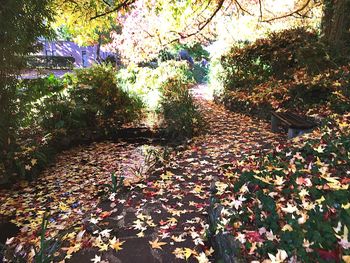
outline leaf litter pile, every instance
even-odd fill
[[[232,234],[241,244],[243,256],[255,260],[264,260],[268,262],[281,262],[294,257],[298,249],[284,244],[279,231],[296,235],[305,232],[296,225],[313,217],[307,213],[315,210],[315,206],[325,203],[328,195],[313,194],[307,189],[316,184],[319,191],[347,190],[346,174],[333,179],[331,175],[336,167],[326,164],[324,159],[312,158],[297,151],[295,147],[288,152],[283,135],[271,133],[268,124],[241,114],[229,112],[212,102],[200,99],[200,106],[208,125],[206,134],[193,139],[189,145],[173,152],[166,164],[157,167],[147,176],[134,166],[143,161],[139,145],[116,142],[95,143],[87,147],[80,147],[64,152],[57,157],[56,163],[42,174],[39,180],[32,184],[20,184],[12,192],[1,190],[0,195],[2,202],[0,214],[12,217],[15,224],[21,228],[19,235],[7,240],[7,245],[17,254],[31,262],[35,254],[34,247],[38,249],[40,242],[41,221],[45,210],[49,207],[49,221],[46,239],[60,237],[60,248],[54,253],[55,261],[78,262],[213,262],[213,251],[206,239],[207,221],[207,209],[210,197],[210,186],[215,177],[220,179],[216,182],[218,203],[224,206],[221,215],[221,221],[216,230]],[[111,174],[115,170],[117,177],[125,175],[124,186],[118,193],[101,192],[101,184],[111,184]],[[347,222],[335,221],[336,235],[343,241],[337,250],[348,246],[346,228]],[[312,249],[315,243],[303,241],[299,244],[309,250],[317,251],[317,255],[332,257],[334,253],[327,248]],[[269,163],[277,153],[290,154],[285,158],[278,158],[277,162],[283,162],[287,167]],[[319,168],[324,164],[316,183],[311,177],[310,170]],[[330,220],[337,211],[328,206],[325,217]],[[327,146],[325,141],[317,150],[327,152]],[[342,199],[339,208],[348,209],[346,202]],[[341,156],[336,165],[344,165]],[[340,171],[347,173],[345,165]],[[311,203],[311,197],[318,199]],[[293,178],[300,183],[294,184]]]

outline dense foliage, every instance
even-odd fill
[[[29,178],[45,166],[58,150],[83,140],[92,140],[112,133],[114,129],[120,127],[124,124],[138,118],[143,106],[140,100],[124,91],[118,86],[113,68],[109,66],[98,66],[87,69],[77,70],[74,74],[70,74],[61,79],[51,76],[42,79],[24,80],[20,82],[15,90],[18,106],[14,112],[18,119],[17,129],[12,130],[12,134],[18,139],[8,154],[11,164],[9,172],[20,176]],[[12,179],[16,179],[15,175]]]
[[[190,84],[193,83],[193,78],[186,62],[169,61],[163,63],[155,69],[132,67],[117,72],[111,65],[99,65],[84,69],[78,69],[62,78],[57,78],[52,75],[43,79],[22,80],[14,90],[17,101],[17,106],[13,113],[17,118],[17,128],[12,130],[13,134],[17,139],[8,155],[10,164],[8,172],[14,175],[11,179],[18,179],[18,176],[30,178],[47,165],[57,151],[83,141],[93,141],[97,139],[113,136],[116,129],[121,128],[125,124],[142,121],[146,117],[153,117],[153,125],[165,127],[168,136],[174,139],[183,139],[194,135],[200,122],[200,117],[188,89]]]
[[[117,82],[114,69],[110,66],[94,66],[87,69],[77,69],[74,74],[66,76],[70,83],[69,88],[58,94],[44,99],[43,106],[40,110],[39,117],[43,118],[43,127],[49,129],[54,129],[61,128],[70,129],[89,128],[87,129],[103,128],[107,132],[126,123],[138,118],[142,107],[142,103],[138,98],[129,96],[126,91],[123,91]]]
[[[272,77],[276,79],[288,79],[292,78],[292,73],[297,69],[304,68],[307,72],[311,72],[319,73],[323,70],[329,67],[331,63],[328,52],[323,44],[318,41],[317,33],[308,31],[304,28],[295,29],[271,33],[267,38],[259,39],[253,43],[241,46],[235,46],[224,56],[221,59],[223,66],[226,70],[225,80],[227,89],[234,90],[241,88],[248,89],[265,82]]]
[[[221,80],[224,90],[221,99],[231,108],[252,114],[256,114],[268,117],[270,111],[279,109],[283,110],[290,109],[299,112],[317,113],[322,106],[324,116],[333,111],[341,113],[349,110],[349,103],[350,99],[348,89],[350,82],[349,67],[343,59],[335,59],[314,33],[300,28],[273,34],[268,39],[262,39],[243,47],[235,47],[221,59]]]
[[[176,138],[177,140],[185,138],[189,138],[196,134],[198,134],[199,130],[198,128],[202,125],[201,117],[195,105],[192,97],[189,90],[189,85],[185,83],[183,79],[178,76],[173,77],[168,79],[162,83],[161,90],[161,103],[162,111],[166,125],[167,129],[168,136],[172,138]]]
[[[17,81],[16,76],[25,64],[25,56],[37,50],[36,42],[38,37],[51,35],[50,25],[53,15],[50,5],[52,1],[48,0],[40,0],[36,1],[30,0],[20,0],[18,1],[6,0],[1,2],[0,41],[0,58],[1,62],[0,67],[0,150],[0,182],[7,179],[8,172],[11,168],[11,164],[10,159],[15,147],[16,135],[15,131],[19,128],[20,117],[16,113],[20,107],[16,95],[16,85]]]
[[[158,125],[166,127],[167,135],[173,138],[182,139],[186,137],[190,137],[198,131],[197,126],[201,124],[200,116],[189,91],[190,86],[194,84],[194,78],[186,61],[180,61],[168,60],[170,61],[161,62],[158,67],[154,68],[144,67],[137,67],[131,66],[128,68],[120,71],[118,75],[119,81],[125,90],[140,97],[147,107],[148,113],[158,113]]]

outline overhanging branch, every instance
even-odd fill
[[[248,11],[248,10],[244,8],[238,0],[236,0],[234,1],[236,5],[237,5],[240,10],[252,16],[254,15]]]
[[[304,9],[308,7],[311,1],[312,0],[307,0],[307,2],[301,7],[297,9],[290,13],[280,16],[264,20],[261,21],[264,22],[270,22],[280,19],[286,18],[290,16],[292,16],[296,14],[300,14]]]
[[[180,40],[181,39],[188,38],[195,35],[199,33],[209,24],[219,11],[222,7],[225,1],[226,0],[220,0],[216,8],[212,14],[205,22],[200,25],[196,31],[185,35],[181,33],[179,33],[177,34],[181,37],[172,40],[168,43],[167,44],[167,45],[175,42]]]
[[[92,20],[102,17],[118,11],[124,8],[126,8],[132,4],[136,2],[136,0],[124,0],[126,1],[122,2],[110,10],[106,11],[107,12],[97,14],[89,19]]]

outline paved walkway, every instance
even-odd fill
[[[146,181],[138,184],[130,191],[112,202],[108,200],[100,204],[98,208],[92,210],[87,217],[83,212],[88,209],[72,210],[66,214],[66,218],[77,217],[80,222],[71,224],[75,232],[66,238],[64,251],[70,255],[66,261],[73,262],[91,262],[91,258],[96,262],[140,262],[144,263],[153,262],[213,262],[212,250],[205,241],[205,232],[207,224],[207,215],[206,210],[209,200],[209,188],[214,176],[223,177],[220,167],[225,164],[239,161],[246,156],[261,155],[267,149],[275,146],[280,136],[271,133],[269,124],[241,114],[230,112],[212,102],[205,85],[199,85],[193,90],[200,108],[207,123],[207,131],[201,136],[194,138],[188,147],[177,153],[171,160],[166,169],[160,168]],[[115,160],[115,156],[119,151],[119,145],[103,143],[103,147],[94,146],[76,151],[75,161],[56,163],[52,169],[59,169],[61,174],[69,172],[74,180],[78,180],[87,174],[89,179],[80,183],[86,187],[98,181],[109,180],[106,176],[94,181],[93,174],[111,165]],[[72,196],[74,202],[79,202],[79,192],[84,201],[83,187]],[[76,170],[88,163],[92,164],[90,168],[84,172]],[[89,206],[94,206],[95,199],[89,201]],[[80,154],[86,154],[83,164]],[[107,151],[109,159],[104,157]],[[128,155],[123,155],[124,160]],[[85,222],[82,227],[81,221]],[[94,155],[90,153],[95,150]]]

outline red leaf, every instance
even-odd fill
[[[100,216],[102,219],[108,217],[113,213],[111,212],[105,211],[101,213]]]
[[[250,242],[263,242],[264,240],[261,236],[259,232],[255,231],[247,231],[245,234],[247,238]]]
[[[322,249],[318,249],[316,250],[321,258],[328,261],[335,260],[336,262],[340,262],[339,259],[339,257],[337,251],[333,250],[331,251]]]

